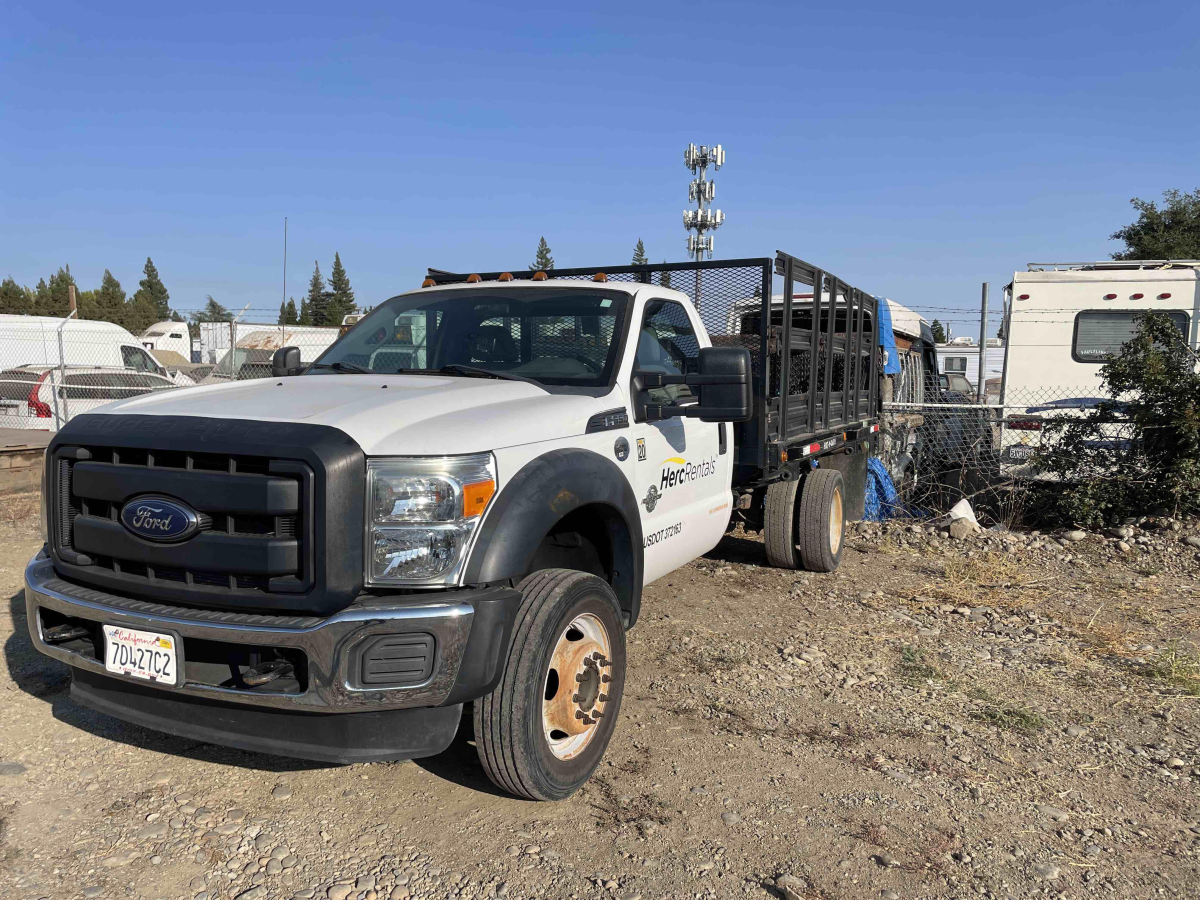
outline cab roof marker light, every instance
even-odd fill
[[[1030,295],[1028,294],[1022,294],[1017,297],[1018,300],[1026,300],[1030,299]]]
[[[1158,295],[1158,299],[1165,300],[1171,298],[1172,294],[1168,292]]]
[[[498,276],[497,280],[500,282],[508,282],[513,280],[513,275],[509,272],[503,272]]]
[[[424,288],[432,287],[436,286],[436,281],[432,277],[428,277],[422,282],[421,287]]]
[[[546,281],[548,277],[545,271],[540,271],[533,273],[531,279],[533,281]]]
[[[1132,300],[1140,300],[1144,298],[1144,293],[1136,293],[1132,295]]]
[[[466,280],[467,283],[480,283],[482,280],[481,275],[473,273],[468,276]]]
[[[1117,299],[1117,294],[1113,293],[1109,293],[1104,295],[1104,300],[1113,300]]]
[[[607,282],[607,278],[606,273],[600,272],[594,275],[592,279],[593,282],[598,282],[603,283]]]

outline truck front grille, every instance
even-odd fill
[[[259,456],[129,448],[89,444],[62,452],[57,464],[55,548],[66,560],[103,574],[108,585],[118,584],[133,594],[160,596],[164,590],[185,591],[196,605],[224,605],[221,594],[238,601],[237,606],[253,605],[253,597],[276,593],[293,594],[311,587],[307,554],[311,554],[311,524],[304,515],[313,487],[311,470],[299,462]],[[134,497],[151,493],[181,500],[200,514],[201,527],[192,537],[177,543],[151,543],[129,532],[120,521],[121,508]]]

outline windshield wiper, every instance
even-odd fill
[[[332,363],[314,363],[310,368],[314,369],[321,368],[328,368],[338,372],[350,372],[364,374],[376,374],[370,370],[352,363],[340,362],[334,362]]]
[[[504,372],[489,370],[477,367],[454,364],[448,364],[435,371],[445,374],[456,374],[471,377],[487,377],[505,380],[528,380],[523,377]]]

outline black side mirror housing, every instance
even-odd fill
[[[751,359],[748,349],[733,347],[700,348],[698,356],[699,373],[689,375],[636,371],[633,380],[633,401],[635,421],[641,422],[681,417],[699,418],[707,422],[749,422],[753,413]],[[694,406],[650,405],[648,389],[666,385],[685,385],[698,390],[698,401]]]
[[[271,377],[278,377],[291,376],[299,373],[303,369],[299,348],[294,346],[287,346],[274,351],[271,362]]]
[[[749,350],[739,347],[709,347],[699,349],[699,364],[702,380],[699,387],[700,420],[708,422],[745,422],[753,418],[751,360]]]

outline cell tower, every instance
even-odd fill
[[[696,176],[689,186],[689,201],[697,203],[697,208],[683,211],[684,229],[697,232],[687,236],[687,247],[689,254],[693,254],[697,262],[702,261],[706,252],[711,259],[714,247],[714,237],[710,234],[706,236],[705,232],[715,231],[724,221],[723,211],[706,208],[715,197],[715,183],[705,178],[707,168],[711,165],[714,171],[720,170],[725,160],[725,153],[721,145],[698,147],[690,143],[684,154],[685,166]]]

